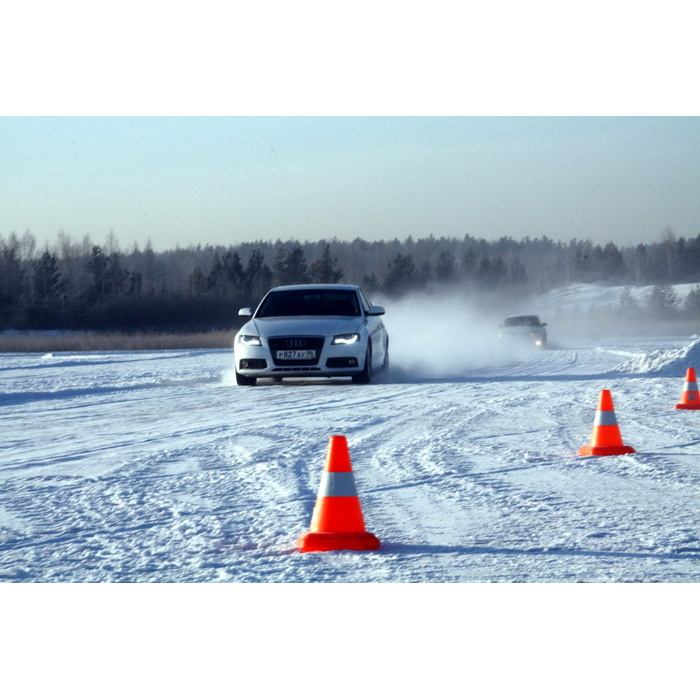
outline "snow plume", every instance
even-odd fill
[[[540,350],[527,346],[518,347],[499,338],[499,324],[503,322],[504,314],[484,310],[466,294],[453,293],[449,294],[421,294],[409,295],[398,300],[378,299],[374,302],[385,306],[386,312],[384,319],[390,338],[390,365],[389,380],[399,380],[403,378],[430,378],[434,379],[455,377],[479,368],[506,365],[525,360]]]

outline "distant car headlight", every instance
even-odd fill
[[[261,346],[262,344],[260,337],[251,335],[241,335],[238,339],[238,343],[248,346]]]
[[[332,345],[347,345],[355,343],[360,340],[360,335],[357,333],[351,333],[347,334],[343,334],[334,336],[332,340]]]

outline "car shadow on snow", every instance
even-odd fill
[[[387,373],[375,376],[370,384],[354,384],[350,378],[285,378],[284,380],[258,379],[257,386],[262,387],[341,386],[364,388],[373,385],[401,385],[412,384],[416,385],[445,384],[462,384],[512,382],[528,383],[533,382],[543,382],[608,381],[620,379],[650,378],[648,373],[605,372],[592,374],[575,374],[547,375],[525,374],[521,375],[507,374],[499,375],[472,373],[440,376],[391,369]]]
[[[645,373],[605,372],[590,374],[549,374],[545,375],[531,374],[505,374],[499,375],[486,373],[492,371],[491,367],[482,374],[477,370],[473,373],[468,373],[443,376],[391,370],[385,377],[378,379],[376,383],[385,384],[440,384],[518,382],[555,382],[594,381],[623,379],[647,378],[651,375]]]
[[[551,557],[566,556],[611,558],[696,561],[700,560],[700,549],[692,548],[679,548],[676,553],[632,552],[601,550],[567,549],[540,547],[513,548],[509,547],[479,546],[415,545],[388,542],[382,539],[380,549],[387,553],[427,554],[502,555],[547,556]]]

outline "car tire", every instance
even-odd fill
[[[238,386],[254,386],[256,383],[256,377],[251,376],[242,375],[235,371],[236,382]]]
[[[385,349],[384,360],[381,368],[381,372],[386,373],[389,369],[389,341],[387,337]]]
[[[365,359],[365,364],[363,370],[359,373],[352,376],[352,382],[360,384],[369,384],[372,379],[372,354],[371,343],[368,343]]]

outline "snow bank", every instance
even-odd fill
[[[700,338],[696,338],[693,342],[682,348],[674,350],[660,350],[636,355],[614,368],[614,372],[641,374],[652,374],[660,376],[684,376],[688,367],[700,368]]]
[[[640,286],[610,286],[596,281],[596,283],[580,283],[571,285],[567,287],[554,289],[538,298],[542,313],[556,314],[577,312],[582,309],[619,305],[625,291],[629,294],[632,300],[640,305],[646,304],[654,288],[654,285]],[[671,285],[682,304],[690,292],[697,287],[697,283]]]

